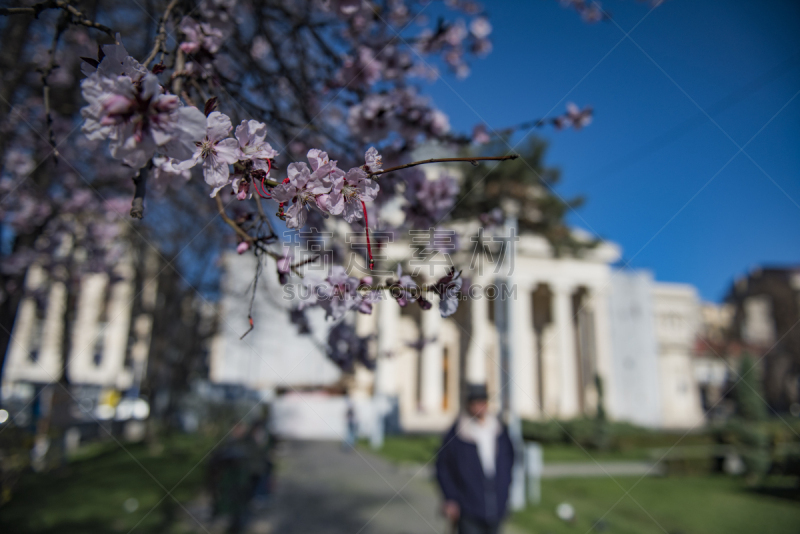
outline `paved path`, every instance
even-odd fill
[[[338,442],[287,442],[280,444],[276,454],[277,471],[275,491],[267,505],[255,508],[247,534],[450,534],[447,526],[439,513],[440,497],[432,479],[432,464],[397,466],[366,450],[344,450]],[[559,463],[545,465],[544,478],[606,476],[658,474],[649,462],[601,462],[600,466],[594,463]],[[188,511],[194,519],[186,521],[188,531],[198,531],[198,523],[203,524],[202,531],[211,534],[224,533],[224,524],[210,521],[208,496],[188,505]],[[520,534],[517,530],[507,524],[503,534]]]
[[[278,470],[274,498],[264,511],[258,514],[250,529],[251,533],[310,534],[404,534],[449,533],[445,523],[438,513],[439,495],[429,476],[418,470],[412,472],[407,468],[399,468],[379,457],[361,449],[344,452],[339,443],[319,442],[283,443],[277,454]],[[504,534],[516,534],[508,526]]]

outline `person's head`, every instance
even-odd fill
[[[479,384],[469,384],[467,387],[467,410],[469,415],[479,420],[483,420],[487,414],[488,410],[488,395],[485,385]]]

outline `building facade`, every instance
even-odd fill
[[[71,399],[77,402],[81,409],[73,411],[73,417],[107,419],[115,416],[115,409],[105,401],[111,400],[115,404],[119,397],[115,392],[135,391],[135,396],[146,372],[158,286],[159,263],[157,254],[151,250],[142,253],[128,246],[111,272],[85,273],[74,289],[74,313],[71,321],[67,313],[68,289],[64,283],[50,277],[46,270],[37,265],[29,267],[25,280],[26,295],[20,302],[1,376],[4,406],[25,408],[19,413],[18,425],[47,410],[47,406],[38,406],[42,398],[50,398],[49,392],[59,382],[69,385]]]
[[[243,340],[238,339],[247,328],[250,273],[255,271],[255,260],[234,255],[227,257],[222,316],[226,317],[212,355],[212,379],[219,382],[242,382],[272,395],[277,389],[296,395],[314,388],[343,387],[362,412],[388,411],[403,432],[431,432],[445,429],[461,409],[466,383],[486,383],[493,408],[509,407],[523,419],[566,419],[596,415],[600,401],[609,418],[654,427],[689,428],[704,422],[692,357],[694,339],[701,322],[699,298],[691,285],[656,283],[649,273],[616,270],[611,267],[620,257],[618,246],[603,242],[578,257],[557,257],[544,238],[523,234],[515,245],[513,260],[494,261],[454,252],[449,261],[464,268],[463,298],[455,315],[443,319],[435,309],[423,313],[415,304],[401,308],[392,299],[378,302],[372,314],[352,316],[358,335],[370,338],[371,352],[377,364],[374,372],[358,366],[353,376],[343,376],[326,358],[324,343],[330,323],[318,316],[312,317],[312,337],[298,335],[286,317],[293,304],[285,299],[275,273],[263,272],[252,313],[257,327]],[[449,262],[431,262],[415,272],[410,242],[397,242],[382,247],[382,265],[402,265],[420,284],[432,282],[445,274]],[[353,276],[368,274],[357,266],[350,269]],[[294,409],[304,409],[302,402],[293,404]],[[499,316],[507,318],[501,326]]]

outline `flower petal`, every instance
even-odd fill
[[[218,111],[215,111],[207,116],[207,135],[210,141],[219,141],[227,137],[232,128],[231,120],[228,116]]]

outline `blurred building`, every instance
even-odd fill
[[[737,280],[732,286],[726,299],[731,315],[724,355],[738,371],[737,359],[743,355],[749,355],[757,361],[762,375],[765,401],[777,413],[800,409],[800,329],[796,327],[800,322],[800,267],[765,267],[753,269],[748,275]]]
[[[368,427],[376,411],[389,412],[394,426],[409,432],[440,431],[450,424],[462,406],[465,383],[487,383],[494,407],[511,404],[521,417],[532,419],[594,417],[601,401],[608,417],[653,427],[687,428],[703,423],[702,397],[696,369],[695,343],[704,323],[697,291],[690,285],[655,282],[649,272],[612,269],[620,254],[615,244],[604,242],[577,257],[555,256],[549,244],[540,237],[524,234],[516,245],[513,269],[500,275],[493,265],[476,263],[461,251],[442,262],[427,256],[415,276],[419,283],[429,283],[444,275],[449,264],[473,267],[464,271],[465,285],[457,313],[443,320],[435,308],[423,313],[415,303],[401,309],[394,300],[377,302],[372,315],[357,314],[353,319],[358,335],[368,337],[378,366],[374,372],[358,365],[353,375],[343,375],[326,356],[326,341],[331,322],[326,322],[320,309],[309,315],[310,335],[300,335],[288,312],[296,303],[291,292],[279,284],[273,268],[260,274],[252,315],[256,327],[242,339],[247,329],[255,259],[230,253],[226,255],[220,330],[212,349],[210,378],[219,383],[239,383],[261,391],[265,397],[276,398],[278,419],[297,423],[290,435],[334,437],[343,435],[345,391]],[[407,242],[389,243],[382,250],[384,265],[402,264],[405,272],[414,272],[414,246]],[[497,321],[498,301],[508,303],[508,333],[510,361],[502,361]],[[368,274],[362,265],[350,264],[353,277]]]
[[[48,412],[47,400],[59,381],[69,389],[68,399],[75,401],[71,411],[74,421],[115,418],[120,404],[120,394],[126,392],[137,398],[147,365],[158,290],[159,258],[151,248],[136,247],[123,240],[124,252],[109,272],[86,273],[71,287],[36,264],[29,267],[25,280],[26,295],[20,302],[2,372],[3,405],[10,408],[18,424],[25,424]],[[141,403],[123,402],[123,411],[137,410],[137,415],[145,415]]]

